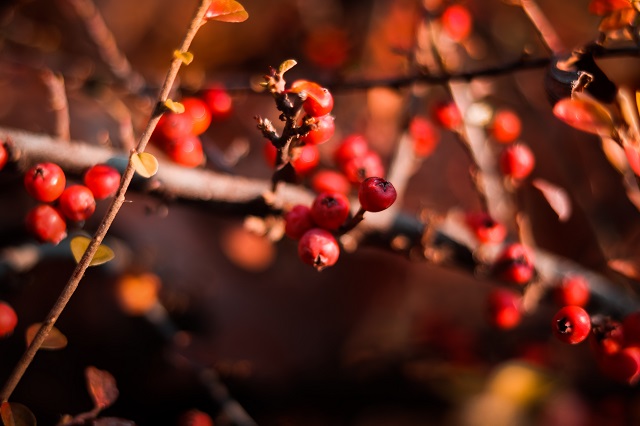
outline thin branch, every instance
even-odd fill
[[[70,120],[68,103],[65,88],[64,78],[59,74],[54,74],[51,70],[47,69],[41,72],[41,78],[49,93],[49,100],[51,108],[55,115],[55,128],[54,135],[61,140],[68,142],[70,138]]]
[[[69,280],[32,341],[15,367],[0,393],[0,401],[5,402],[9,398],[60,315],[78,286],[84,274],[122,205],[125,201],[125,195],[134,174],[134,169],[131,157],[144,150],[155,127],[162,113],[157,107],[139,140],[136,150],[132,150],[128,165],[122,177],[121,185],[84,254],[78,263]],[[213,0],[202,0],[191,22],[186,35],[180,48],[183,52],[188,50],[190,44],[201,25],[205,14]],[[166,100],[169,92],[174,82],[182,62],[178,59],[173,59],[158,98],[158,104]]]
[[[550,50],[552,54],[556,55],[566,51],[566,48],[558,36],[555,30],[542,11],[535,0],[520,0],[521,6],[523,10],[527,15],[545,44]]]

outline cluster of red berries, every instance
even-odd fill
[[[26,218],[26,227],[39,241],[57,244],[66,237],[67,231],[66,220],[77,222],[85,221],[94,213],[96,205],[96,199],[100,200],[111,196],[115,194],[120,184],[120,173],[114,168],[105,164],[98,164],[87,170],[84,175],[84,185],[78,184],[66,186],[67,181],[63,170],[55,163],[48,162],[37,164],[30,168],[24,176],[24,184],[27,191],[34,199],[41,203],[29,211]]]
[[[213,87],[203,92],[202,97],[185,97],[180,101],[184,108],[184,113],[167,112],[161,117],[152,136],[153,143],[160,147],[173,161],[186,167],[196,167],[204,163],[205,157],[200,136],[210,127],[212,120],[222,120],[228,118],[232,109],[232,99],[226,90],[221,87]]]
[[[349,200],[343,193],[335,192],[323,192],[318,194],[310,207],[303,205],[296,205],[285,214],[285,234],[292,239],[299,240],[298,247],[298,253],[301,260],[305,263],[314,266],[317,270],[321,270],[336,263],[340,254],[340,250],[337,240],[331,232],[339,232],[341,228],[347,225],[350,214],[350,205]],[[364,180],[360,185],[359,194],[360,209],[359,214],[363,215],[365,211],[378,212],[386,209],[393,204],[397,196],[396,190],[390,182],[378,177],[371,177]]]
[[[535,166],[535,158],[530,148],[525,144],[521,142],[516,142],[520,135],[522,126],[519,116],[513,111],[509,109],[500,109],[494,113],[493,118],[489,126],[489,133],[495,141],[501,144],[507,145],[502,151],[499,158],[499,165],[501,170],[504,175],[516,180],[522,180],[529,176]]]

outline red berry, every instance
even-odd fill
[[[6,337],[12,333],[13,333],[18,321],[18,318],[13,308],[6,302],[0,301],[0,337]]]
[[[590,297],[590,293],[589,286],[585,278],[579,275],[564,276],[554,291],[555,302],[561,306],[572,305],[584,307],[587,303]]]
[[[329,114],[333,107],[333,98],[328,89],[322,87],[316,83],[304,80],[298,80],[292,84],[291,91],[295,93],[299,93],[303,91],[306,93],[306,99],[303,103],[303,107],[307,115],[313,117],[320,117]]]
[[[335,230],[344,224],[349,215],[350,209],[349,201],[345,195],[340,193],[320,193],[315,199],[311,208],[311,216],[316,224],[324,229]]]
[[[183,138],[191,133],[193,125],[192,119],[186,114],[179,114],[171,112],[167,112],[161,116],[152,136],[155,142],[160,146],[164,146],[168,143],[176,139]]]
[[[181,100],[181,102],[185,108],[183,115],[185,115],[191,120],[192,124],[191,133],[195,135],[200,135],[206,131],[211,123],[212,117],[210,110],[205,101],[195,97],[188,97]]]
[[[4,144],[0,142],[0,170],[2,170],[8,161],[8,153],[6,148]]]
[[[324,143],[328,141],[333,135],[335,131],[335,125],[333,116],[328,114],[324,116],[312,119],[316,126],[308,134],[300,139],[306,144],[311,144],[316,145]]]
[[[334,160],[340,167],[347,162],[356,157],[361,157],[365,155],[369,152],[369,146],[367,141],[363,135],[357,134],[352,134],[341,141],[340,144],[334,153]]]
[[[590,347],[598,359],[602,357],[611,355],[621,350],[624,346],[624,330],[622,325],[620,322],[608,319],[604,319],[601,323],[594,322],[592,328],[592,332],[590,336]]]
[[[48,242],[53,244],[57,244],[66,237],[66,222],[60,213],[50,205],[42,204],[30,210],[26,217],[26,226],[29,232],[42,242]]]
[[[204,92],[203,97],[209,108],[213,120],[221,121],[228,118],[231,114],[233,106],[233,102],[231,97],[224,87],[221,86],[208,89]]]
[[[623,327],[626,345],[640,346],[640,311],[637,311],[626,316],[623,320]]]
[[[501,279],[518,284],[526,284],[533,278],[535,270],[533,262],[533,257],[529,250],[520,244],[515,243],[506,247],[496,261],[493,268],[495,274]]]
[[[86,171],[84,175],[84,184],[90,189],[93,194],[95,199],[101,200],[114,195],[117,191],[120,184],[120,174],[117,169],[105,164],[97,164]]]
[[[212,426],[214,425],[213,421],[209,415],[201,411],[193,409],[186,412],[181,415],[178,422],[178,426]]]
[[[467,224],[478,240],[482,243],[501,243],[505,238],[507,234],[507,230],[505,226],[492,218],[485,212],[476,212],[474,213],[468,213],[465,218]]]
[[[324,169],[315,173],[311,181],[311,186],[316,193],[329,192],[335,192],[345,194],[345,195],[349,193],[351,189],[351,184],[343,174],[334,170]]]
[[[451,39],[457,42],[465,40],[471,32],[473,20],[468,9],[461,5],[457,4],[448,7],[443,13],[441,17],[442,26],[444,30]]]
[[[433,112],[433,119],[443,127],[450,130],[454,130],[461,126],[462,122],[462,116],[457,106],[453,101],[447,102],[441,102],[435,105]]]
[[[356,157],[353,158],[342,165],[342,170],[349,181],[355,184],[358,184],[368,177],[384,176],[385,172],[382,162],[378,154],[373,151],[369,151],[362,156]]]
[[[319,271],[326,267],[334,265],[338,259],[340,251],[338,243],[331,233],[323,229],[316,228],[312,228],[301,237],[298,247],[298,254],[301,260],[305,263],[314,266]]]
[[[524,179],[531,173],[535,165],[535,158],[529,147],[523,144],[515,144],[505,148],[500,155],[499,162],[502,173],[505,175],[515,179]]]
[[[633,346],[624,348],[612,355],[603,357],[600,362],[600,366],[604,374],[610,378],[619,382],[630,384],[636,384],[640,378],[640,348]]]
[[[304,205],[296,205],[284,215],[285,223],[285,234],[292,239],[297,240],[301,238],[304,233],[315,226],[311,214],[311,209]]]
[[[82,221],[87,219],[94,213],[96,205],[94,196],[90,189],[83,185],[72,185],[65,189],[59,200],[59,207],[65,217],[73,221]]]
[[[423,117],[415,116],[411,121],[409,125],[409,133],[413,139],[413,146],[415,154],[420,157],[427,157],[432,154],[439,142],[440,136],[438,129],[428,120]]]
[[[35,165],[26,172],[24,180],[24,184],[28,193],[37,200],[43,202],[51,202],[57,199],[64,191],[66,180],[63,170],[57,164],[51,163],[41,163]]]
[[[516,113],[510,110],[500,110],[495,113],[491,128],[491,133],[496,141],[502,143],[507,144],[513,142],[520,136],[521,130],[521,123],[520,119]]]
[[[170,141],[166,147],[166,152],[173,161],[185,167],[193,168],[202,165],[205,160],[202,144],[200,138],[195,135],[189,134],[179,138]]]
[[[496,327],[502,329],[510,329],[516,326],[520,323],[521,317],[520,303],[521,299],[520,295],[513,291],[506,289],[499,288],[491,291],[488,298],[488,311],[490,323]]]
[[[559,310],[553,318],[552,323],[552,330],[555,336],[562,342],[570,344],[576,344],[585,340],[589,335],[591,328],[591,321],[589,315],[583,308],[576,306],[565,306]]]
[[[394,187],[390,182],[378,177],[369,177],[363,181],[360,185],[358,196],[361,206],[365,211],[376,212],[382,211],[390,207],[395,201],[397,197],[397,193]]]

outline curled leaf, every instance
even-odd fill
[[[36,426],[37,422],[34,414],[25,406],[21,404],[13,402],[3,402],[0,407],[0,416],[2,419],[4,426]]]
[[[131,157],[131,161],[133,165],[136,172],[142,177],[149,178],[153,176],[157,173],[159,166],[158,160],[151,154],[144,152],[140,153],[134,153]]]
[[[248,14],[243,6],[235,0],[214,0],[205,15],[204,20],[212,20],[235,23],[242,22],[248,19]]]
[[[554,115],[567,124],[579,130],[599,135],[610,136],[614,128],[614,124],[612,116],[606,108],[596,100],[585,95],[581,94],[582,95],[574,98],[566,98],[557,102],[553,109]]]
[[[282,75],[283,74],[294,67],[296,64],[297,66],[297,61],[293,60],[292,58],[281,63],[278,69],[278,74]]]
[[[184,105],[181,103],[170,99],[166,99],[163,103],[164,107],[165,107],[169,110],[177,114],[181,114],[184,113],[185,109]]]
[[[52,327],[41,346],[40,349],[56,350],[66,348],[68,341],[65,335],[61,332],[56,327]],[[31,345],[31,343],[35,337],[40,328],[43,323],[34,323],[28,327],[25,334],[26,342],[27,346]]]
[[[174,51],[173,55],[175,59],[180,59],[185,65],[189,65],[193,60],[194,59],[194,55],[190,52],[186,51],[187,52],[182,52],[178,50],[174,50]]]
[[[119,395],[119,392],[117,387],[115,378],[108,372],[89,365],[85,370],[85,377],[89,393],[94,403],[95,408],[101,410],[110,406],[115,402]]]
[[[70,241],[70,246],[74,259],[79,262],[86,251],[91,241],[90,238],[83,236],[76,236]],[[94,266],[106,263],[114,258],[115,256],[114,252],[106,245],[100,245],[97,250],[92,259],[89,266]]]
[[[570,217],[572,212],[572,206],[570,198],[566,190],[543,179],[533,179],[532,185],[541,192],[553,210],[557,213],[558,217],[561,222],[567,221]]]

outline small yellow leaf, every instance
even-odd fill
[[[177,114],[181,114],[184,113],[185,109],[184,105],[182,103],[168,99],[164,101],[163,105],[169,110]]]
[[[149,178],[153,176],[157,173],[159,166],[158,160],[151,154],[144,152],[140,153],[134,153],[131,157],[131,161],[133,165],[136,172],[142,177]]]
[[[180,59],[185,65],[189,65],[193,60],[194,59],[194,55],[190,52],[186,51],[187,52],[182,52],[178,50],[174,50],[174,51],[173,55],[175,59]]]
[[[279,68],[278,69],[278,74],[282,75],[283,74],[295,66],[297,63],[294,59],[289,59],[280,64]]]
[[[91,241],[90,238],[83,236],[78,236],[71,239],[70,245],[73,256],[78,263],[86,251]],[[114,258],[115,254],[110,248],[105,245],[100,245],[91,261],[89,266],[94,266],[106,263]]]
[[[213,20],[225,22],[231,22],[233,23],[242,22],[248,19],[248,14],[241,4],[234,0],[214,0],[205,15],[204,20]]]
[[[66,347],[68,342],[67,337],[54,326],[49,332],[45,339],[40,348],[42,349],[55,350],[62,349]],[[27,346],[29,346],[35,337],[42,324],[43,323],[34,323],[28,327],[25,334]]]
[[[3,402],[0,407],[0,415],[5,426],[34,426],[37,424],[35,416],[27,407],[21,404],[13,402]]]

